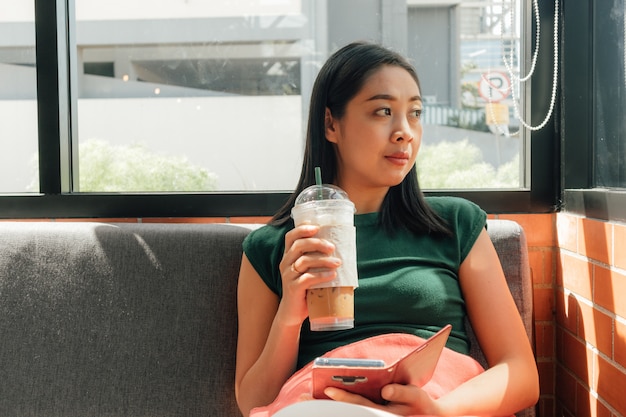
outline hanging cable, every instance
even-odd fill
[[[532,126],[522,118],[516,94],[516,88],[512,85],[511,92],[515,117],[519,120],[521,125],[532,131],[536,131],[542,129],[549,121],[553,113],[556,99],[556,95],[558,75],[558,61],[559,57],[558,40],[558,30],[559,0],[555,0],[554,11],[554,28],[553,32],[554,44],[554,58],[552,88],[549,109],[543,121],[538,125]],[[505,17],[503,8],[503,15],[500,22],[501,26],[501,42],[503,53],[503,60],[512,83],[515,79],[516,84],[521,84],[529,80],[534,73],[540,45],[540,15],[537,0],[533,0],[533,6],[536,23],[535,49],[532,60],[531,67],[527,75],[522,78],[514,74],[513,62],[514,58],[512,49],[510,55],[510,61],[508,61],[504,52],[504,31],[503,22]],[[511,10],[509,14],[510,30],[512,30],[513,14],[514,5],[515,0],[511,0]],[[500,126],[496,125],[497,129],[503,134],[507,136],[513,135],[502,130]],[[489,103],[492,104],[491,88],[489,91]],[[502,93],[506,93],[499,89],[495,89]],[[491,114],[489,115],[495,119],[495,115]],[[492,106],[490,106],[491,113],[493,113]]]

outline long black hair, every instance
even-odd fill
[[[401,55],[377,44],[366,42],[354,42],[343,47],[331,55],[321,69],[314,84],[311,97],[304,157],[299,181],[293,193],[285,204],[273,217],[269,224],[281,225],[289,221],[290,211],[299,193],[308,186],[315,184],[315,167],[321,167],[322,183],[334,183],[337,172],[337,158],[332,144],[325,137],[325,110],[329,109],[333,118],[341,119],[344,115],[348,102],[357,95],[369,76],[385,65],[397,66],[405,69],[420,87],[417,74],[412,65]],[[415,164],[400,184],[391,187],[383,201],[380,214],[380,223],[386,230],[391,232],[403,227],[418,233],[431,233],[437,235],[449,235],[450,231],[443,220],[432,210],[425,200],[418,183]]]

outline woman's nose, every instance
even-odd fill
[[[400,120],[394,131],[391,136],[391,142],[413,141],[414,137],[408,122],[405,118],[405,120]]]

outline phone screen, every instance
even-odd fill
[[[381,368],[385,366],[385,362],[381,360],[373,359],[340,358],[316,358],[314,362],[314,366],[337,367],[354,367],[377,368]]]

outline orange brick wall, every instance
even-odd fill
[[[566,213],[559,213],[556,217],[557,240],[559,249],[557,262],[556,285],[556,397],[560,402],[557,407],[558,416],[626,416],[626,225],[590,219]]]
[[[626,417],[626,225],[599,221],[565,213],[552,214],[524,214],[506,215],[490,214],[490,218],[510,219],[518,222],[525,230],[533,279],[535,327],[535,349],[540,376],[541,394],[538,406],[538,417]],[[225,217],[221,218],[175,218],[79,219],[54,219],[54,221],[157,222],[212,223],[226,222],[239,223],[265,223],[269,217]]]
[[[534,286],[534,305],[536,338],[535,345],[541,385],[541,394],[538,410],[541,417],[563,416],[568,417],[626,417],[626,224],[602,221],[562,212],[557,214],[490,215],[495,218],[507,218],[520,222],[526,233]]]

